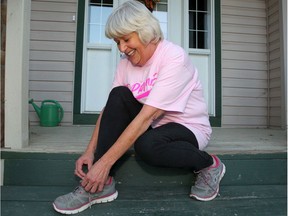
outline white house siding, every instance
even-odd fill
[[[65,113],[62,125],[72,125],[73,95],[73,88],[75,57],[76,24],[77,0],[32,0],[31,7],[31,30],[30,53],[30,70],[29,95],[39,106],[41,101],[48,99],[57,100],[63,106]],[[39,124],[39,120],[31,105],[30,108],[30,125]]]
[[[281,65],[280,52],[281,54],[280,45],[280,27],[279,29],[280,19],[279,15],[280,1],[278,0],[268,0],[267,3],[267,18],[268,26],[267,24],[268,30],[268,47],[269,57],[268,59],[269,71],[269,125],[272,127],[281,127],[281,113],[282,115],[281,104],[282,104],[281,97],[282,92],[281,87]]]
[[[265,0],[221,0],[222,40],[222,127],[257,127],[262,128],[267,127],[268,105],[268,88],[267,41],[266,33],[267,29],[266,14],[266,4]]]

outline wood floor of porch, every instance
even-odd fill
[[[251,154],[264,153],[287,152],[287,130],[269,129],[257,129],[245,128],[241,129],[225,128],[213,128],[213,133],[209,144],[206,150],[210,153],[217,154]],[[93,126],[68,126],[50,127],[30,126],[30,139],[29,146],[25,147],[22,149],[2,149],[6,151],[31,152],[65,153],[80,153],[84,151],[91,137],[92,132],[94,128]]]

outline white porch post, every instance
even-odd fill
[[[30,29],[31,0],[23,0],[19,1],[11,0],[7,0],[6,48],[5,89],[5,147],[14,149],[18,149],[28,145],[29,138],[28,117],[28,103],[29,69],[29,51]]]

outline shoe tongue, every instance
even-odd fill
[[[74,189],[73,193],[83,193],[81,192],[85,191],[83,187],[82,186],[78,186]]]

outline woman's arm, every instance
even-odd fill
[[[95,153],[98,141],[98,137],[100,125],[101,120],[103,111],[104,109],[100,112],[100,114],[96,122],[95,128],[93,132],[89,143],[87,147],[85,152],[92,153],[94,154]]]
[[[113,164],[133,145],[137,138],[141,135],[148,129],[152,122],[160,116],[164,114],[164,111],[154,107],[148,105],[144,105],[140,112],[128,126],[113,145],[92,167],[85,177],[82,182],[82,186],[86,188],[84,189],[93,193],[97,191],[102,191],[109,174],[109,172]]]
[[[96,150],[98,139],[99,130],[102,114],[104,109],[103,109],[100,114],[96,122],[96,124],[93,132],[89,143],[85,151],[81,156],[76,162],[75,167],[75,175],[76,175],[82,179],[86,176],[86,173],[83,172],[83,165],[87,165],[88,167],[88,171],[90,170],[93,164],[94,159],[94,155]]]

